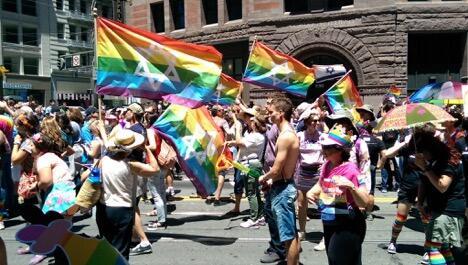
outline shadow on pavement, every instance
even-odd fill
[[[76,233],[80,231],[84,228],[90,226],[88,225],[73,225],[72,229],[70,230],[75,233]]]
[[[419,255],[422,257],[425,251],[423,246],[419,245],[409,244],[397,244],[397,253],[405,253],[410,254]],[[388,246],[388,243],[382,243],[378,244],[378,247],[386,251]]]
[[[323,236],[323,233],[321,232],[307,232],[306,234],[305,241],[312,242],[312,243],[316,243],[318,244],[321,240]]]
[[[25,223],[27,222],[21,219],[15,219],[11,220],[11,219],[9,220],[4,220],[5,227],[10,227],[20,225]]]
[[[203,244],[203,245],[216,246],[230,245],[236,242],[238,238],[232,237],[225,237],[207,236],[188,234],[182,234],[162,233],[158,233],[146,232],[147,235],[151,243],[159,240],[160,238],[164,237],[176,239],[182,239],[189,240]]]
[[[198,222],[206,221],[221,220],[231,219],[231,221],[243,218],[243,216],[248,214],[248,210],[244,210],[238,214],[236,214],[228,212],[222,215],[203,215],[203,214],[195,216],[190,216],[178,218],[167,218],[167,222],[168,226],[179,226],[185,224],[185,223]]]

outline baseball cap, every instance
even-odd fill
[[[133,113],[138,114],[143,114],[144,112],[144,111],[141,105],[137,103],[133,103],[131,104],[126,108],[132,111]]]

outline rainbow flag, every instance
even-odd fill
[[[348,72],[345,76],[344,76],[336,83],[324,93],[325,98],[330,107],[331,111],[335,112],[340,109],[352,109],[363,105],[363,103],[358,90]]]
[[[302,97],[306,97],[308,89],[315,81],[314,69],[307,67],[294,58],[287,55],[271,49],[259,41],[255,41],[246,68],[242,81],[254,84],[263,87],[277,89]]]
[[[389,93],[394,95],[399,96],[401,95],[402,89],[398,87],[395,85],[391,85],[389,89]]]
[[[195,186],[197,190],[204,198],[215,191],[217,186],[218,167],[217,167],[219,160],[225,158],[226,150],[224,147],[224,137],[222,131],[215,123],[207,108],[203,106],[199,108],[192,109],[179,105],[172,104],[166,110],[158,119],[153,126],[160,132],[162,137],[169,141],[176,149],[178,156],[180,165],[186,174]]]
[[[221,65],[222,55],[214,48],[209,46],[190,44],[136,28],[114,21],[103,18],[97,18],[97,78],[96,85],[97,93],[109,95],[142,97],[152,99],[159,99],[163,98],[173,103],[183,104],[192,107],[198,106],[210,101],[211,97],[215,91],[221,71]]]
[[[242,91],[242,83],[225,74],[221,74],[217,88],[215,93],[212,97],[211,103],[218,105],[223,105],[225,106],[234,104],[236,98]]]

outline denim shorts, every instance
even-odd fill
[[[293,181],[290,182],[274,183],[270,191],[272,212],[273,212],[273,217],[276,221],[278,227],[280,242],[284,242],[289,241],[295,238],[297,234],[296,221],[295,211],[295,207],[294,203],[297,195],[297,191]]]

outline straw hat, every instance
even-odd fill
[[[142,135],[127,129],[122,129],[111,139],[109,139],[109,147],[122,147],[129,150],[132,150],[143,144],[144,140],[144,136]]]
[[[371,105],[366,104],[360,107],[356,107],[356,110],[358,113],[362,111],[362,112],[366,112],[371,114],[372,116],[372,121],[376,120],[376,119],[373,109]]]

